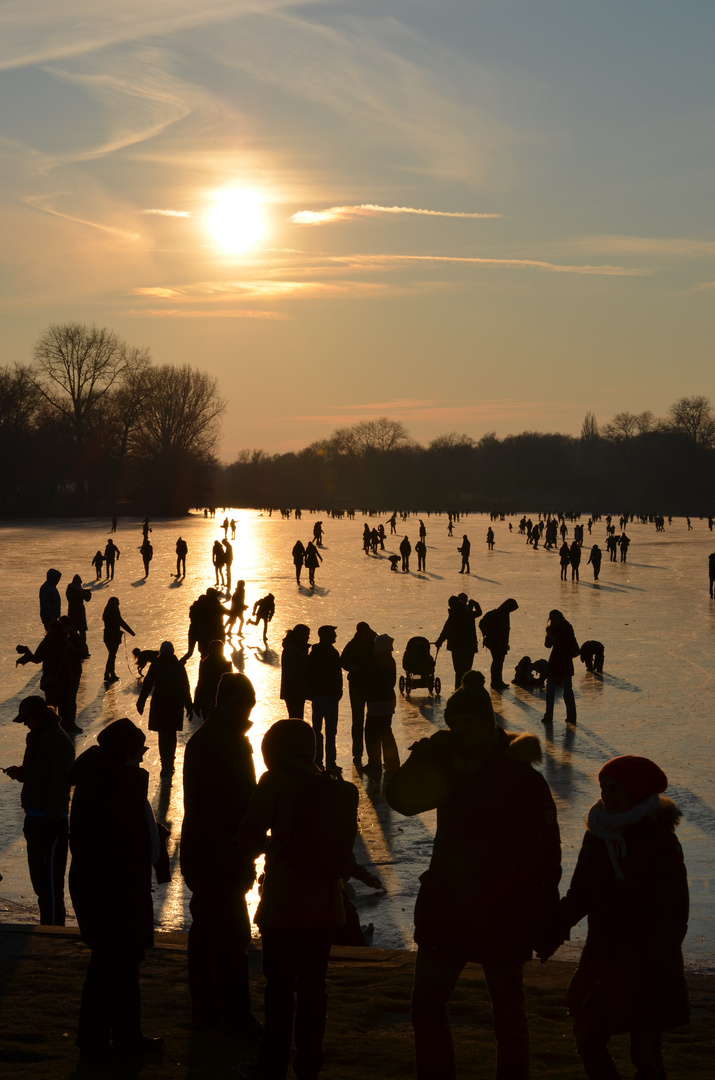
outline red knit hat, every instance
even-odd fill
[[[601,769],[598,775],[599,783],[605,776],[620,782],[637,804],[654,794],[664,792],[668,786],[668,781],[666,775],[654,762],[647,758],[633,755],[622,755],[609,760]]]

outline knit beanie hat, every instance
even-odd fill
[[[622,755],[609,760],[601,769],[598,775],[599,783],[605,776],[620,782],[637,804],[646,800],[649,796],[664,792],[668,786],[668,781],[666,775],[654,762],[647,758],[633,755]]]
[[[267,768],[270,769],[297,759],[302,759],[310,762],[314,760],[316,748],[314,732],[312,726],[302,720],[289,718],[275,722],[264,735],[261,745],[262,754]]]
[[[444,710],[444,720],[448,727],[457,715],[472,715],[490,722],[492,729],[495,725],[495,718],[491,698],[485,687],[485,678],[482,672],[470,669],[463,677],[461,686],[449,697]]]

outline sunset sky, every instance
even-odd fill
[[[678,396],[703,393],[715,399],[714,331],[715,283],[715,6],[708,0],[250,0],[4,0],[0,10],[0,264],[3,363],[31,361],[33,343],[49,322],[82,321],[114,328],[132,345],[149,347],[155,363],[192,363],[216,376],[228,400],[221,457],[230,461],[241,448],[296,449],[356,420],[385,415],[399,419],[423,443],[444,432],[578,431],[587,410],[604,422],[619,410],[664,412]]]

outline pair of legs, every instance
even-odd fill
[[[326,974],[333,933],[331,928],[262,928],[263,971],[266,980],[265,995],[265,1026],[257,1057],[261,1080],[284,1080],[289,1062],[295,1002],[295,1052],[293,1070],[298,1080],[316,1080],[322,1065],[322,1048],[327,1008]]]
[[[115,681],[119,678],[116,674],[115,667],[116,657],[119,645],[119,643],[115,644],[106,643],[108,654],[104,676],[104,681]]]
[[[492,689],[503,689],[506,685],[503,678],[503,665],[506,655],[506,651],[493,649],[491,651],[492,659],[490,675],[490,681]]]
[[[287,710],[288,718],[299,719],[304,719],[304,715],[305,699],[298,696],[289,696],[284,699],[286,708]]]
[[[396,772],[400,765],[399,755],[395,738],[391,726],[392,714],[382,715],[371,715],[369,711],[365,723],[365,741],[368,757],[367,769],[381,770],[383,762],[386,770],[391,773]]]
[[[608,1051],[608,1045],[610,1034],[607,1026],[602,1020],[587,1013],[575,1020],[574,1029],[577,1050],[581,1058],[588,1080],[620,1080],[621,1075]],[[637,1080],[665,1080],[666,1076],[661,1053],[661,1036],[659,1031],[644,1025],[630,1030],[630,1054],[631,1060],[636,1069]]]
[[[566,707],[566,723],[576,723],[576,710],[575,699],[572,687],[572,676],[563,676],[561,680],[556,679],[552,677],[547,677],[546,688],[546,712],[543,718],[545,722],[553,722],[554,703],[556,686],[558,682],[562,687],[564,703]]]
[[[447,1006],[461,972],[468,961],[465,955],[444,950],[419,947],[417,954],[412,1002],[412,1021],[414,1030],[417,1080],[431,1080],[435,1077],[445,1080],[456,1080],[456,1069]],[[497,1046],[497,1080],[529,1080],[529,1039],[522,983],[523,965],[511,963],[490,963],[482,965],[492,1004],[493,1025]]]
[[[324,695],[312,699],[312,726],[315,734],[316,744],[316,752],[315,763],[322,766],[325,752],[325,763],[328,770],[336,765],[336,739],[338,719],[338,699]],[[323,721],[325,725],[325,739],[323,735]]]
[[[453,647],[451,651],[453,666],[455,674],[455,690],[460,687],[464,674],[472,668],[475,653],[473,649],[457,648]]]
[[[349,682],[349,693],[352,719],[351,730],[353,762],[357,762],[362,760],[364,748],[364,733],[366,700],[364,691]]]
[[[177,744],[177,732],[174,728],[173,730],[162,730],[158,732],[158,742],[161,765],[161,775],[171,775],[174,771],[174,763]]]
[[[78,1030],[77,1044],[82,1051],[101,1055],[110,1053],[112,1041],[115,1049],[129,1050],[142,1040],[139,977],[139,963],[144,959],[144,950],[124,944],[121,939],[117,942],[93,948],[82,993]]]
[[[220,1026],[238,1031],[251,1021],[251,1004],[249,984],[249,965],[246,948],[250,941],[250,921],[244,892],[234,883],[218,883],[214,879],[204,884],[195,883],[190,904],[192,923],[189,931],[187,956],[189,984],[192,1002],[192,1020],[197,1027]]]
[[[68,853],[68,824],[67,817],[56,819],[29,815],[25,817],[23,831],[26,841],[28,865],[31,882],[38,899],[41,925],[65,926],[64,882]]]

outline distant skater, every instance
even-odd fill
[[[224,562],[226,581],[226,589],[230,594],[231,586],[231,582],[233,557],[233,548],[227,537],[222,543],[224,550]]]
[[[487,546],[489,551],[494,551],[495,537],[493,529],[490,526],[487,531],[486,538]]]
[[[176,577],[186,577],[186,556],[188,552],[188,546],[186,541],[180,536],[176,542],[176,554],[177,558],[176,569]]]
[[[92,596],[91,590],[83,588],[80,574],[75,574],[65,592],[67,603],[67,613],[71,621],[73,629],[79,634],[82,641],[86,643],[87,621],[85,604],[91,600]]]
[[[297,540],[292,549],[292,557],[296,575],[296,581],[299,586],[300,583],[300,578],[305,559],[306,549],[300,540]]]
[[[463,534],[462,544],[458,549],[462,557],[462,564],[459,573],[470,573],[470,566],[469,561],[471,549],[471,544],[466,534]]]
[[[418,571],[426,572],[426,554],[427,548],[424,540],[420,539],[415,545],[415,551],[417,555],[418,562],[417,569]]]
[[[409,561],[412,550],[412,547],[407,536],[404,537],[399,546],[402,563],[402,572],[406,573],[409,572]]]
[[[263,637],[264,643],[267,642],[267,630],[268,624],[273,618],[275,611],[275,599],[273,594],[270,593],[255,602],[252,611],[252,617],[247,621],[247,625],[254,625],[258,626],[260,622],[264,623]]]
[[[225,586],[224,568],[225,562],[225,552],[222,544],[220,540],[216,540],[213,545],[212,550],[212,561],[215,571],[215,581],[216,587]]]
[[[560,567],[560,576],[561,580],[567,580],[567,573],[570,562],[570,548],[568,542],[564,541],[559,551]]]
[[[598,582],[602,558],[602,553],[599,545],[596,544],[592,546],[587,565],[591,564],[593,568],[594,581]]]
[[[709,571],[709,594],[712,599],[714,595],[715,571],[715,552],[708,557]]]
[[[579,569],[581,558],[581,548],[578,542],[575,539],[570,546],[569,554],[569,558],[571,566],[571,580],[579,581]]]
[[[104,557],[102,551],[98,550],[91,561],[91,565],[95,568],[95,580],[102,580],[102,571],[104,563]]]
[[[226,623],[226,634],[232,634],[235,623],[239,621],[238,637],[243,635],[244,613],[247,608],[245,601],[245,580],[239,580],[236,585],[236,588],[231,598],[231,602],[229,612],[229,616]]]
[[[236,520],[232,518],[230,521],[231,540],[234,540],[236,536],[236,530],[237,524]]]
[[[57,586],[62,576],[61,572],[55,569],[49,569],[46,574],[46,580],[39,589],[40,611],[40,617],[44,628],[46,632],[54,622],[61,617],[61,598]]]
[[[620,538],[620,562],[627,562],[627,554],[630,543],[630,539],[624,531]]]
[[[148,538],[146,538],[139,549],[144,567],[145,574],[145,578],[148,577],[150,564],[153,557],[153,547]]]
[[[322,561],[322,557],[317,549],[317,545],[310,540],[307,546],[306,545],[304,562],[309,574],[309,583],[312,588],[315,584],[315,570]]]
[[[107,542],[104,552],[104,560],[106,567],[106,579],[109,580],[114,578],[115,561],[119,559],[120,555],[120,551],[110,538]]]

